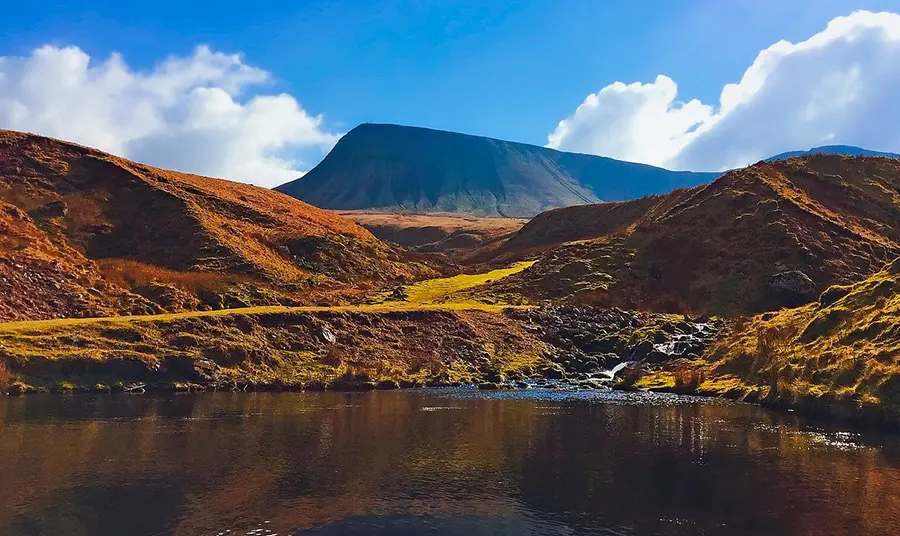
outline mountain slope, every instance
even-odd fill
[[[357,209],[430,212],[459,212],[490,216],[529,217],[547,209],[610,200],[630,199],[714,180],[718,173],[674,172],[650,166],[590,155],[566,153],[536,146],[431,129],[382,124],[363,124],[347,133],[321,163],[302,178],[280,186],[277,190],[324,208],[347,210]]]
[[[730,171],[711,184],[635,201],[558,209],[537,216],[492,254],[496,262],[537,255],[538,262],[529,269],[495,284],[491,291],[496,294],[517,294],[529,300],[564,299],[682,312],[698,312],[731,315],[758,312],[807,303],[830,284],[860,281],[900,254],[900,159],[818,155],[768,163],[762,162],[741,170]]]
[[[394,250],[351,221],[267,189],[154,168],[66,142],[12,131],[0,131],[0,224],[3,238],[0,242],[0,286],[11,289],[0,293],[0,320],[163,310],[257,303],[320,299],[329,291],[383,283],[415,275]]]
[[[900,158],[900,154],[884,152],[874,151],[854,146],[842,145],[828,145],[813,148],[805,151],[800,150],[785,152],[768,158],[767,161],[771,161],[790,158],[800,156],[806,156],[820,154],[832,154],[850,156],[876,156],[894,158]]]

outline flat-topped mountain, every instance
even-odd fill
[[[317,206],[330,209],[468,213],[478,215],[516,217],[530,217],[548,209],[607,201],[627,200],[709,182],[717,177],[718,173],[675,172],[647,165],[620,161],[598,156],[562,152],[537,146],[432,129],[385,124],[363,124],[347,133],[321,163],[300,179],[278,186],[277,190]]]

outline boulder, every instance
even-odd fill
[[[788,306],[794,306],[803,304],[815,298],[816,285],[811,278],[801,271],[797,270],[790,270],[777,273],[771,276],[768,282],[768,286],[771,291],[779,302]]]

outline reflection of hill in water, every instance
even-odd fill
[[[547,400],[498,400],[404,392],[344,394],[221,394],[164,398],[138,397],[40,397],[0,401],[4,416],[0,439],[0,534],[215,534],[224,529],[315,530],[328,534],[410,534],[437,527],[450,534],[529,533],[553,534],[588,533],[601,527],[631,527],[629,532],[681,534],[773,534],[892,533],[898,523],[887,506],[900,495],[900,471],[881,449],[823,443],[820,436],[798,432],[794,423],[752,407],[704,404],[658,406],[601,404]]]

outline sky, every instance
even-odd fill
[[[363,122],[386,122],[452,130],[681,169],[718,170],[745,165],[779,152],[835,142],[900,153],[900,103],[892,96],[900,93],[900,14],[900,0],[644,0],[525,0],[516,2],[457,0],[203,2],[179,1],[132,2],[7,2],[0,28],[0,127],[29,131],[75,141],[155,165],[271,186],[296,178],[316,164],[346,131]]]

